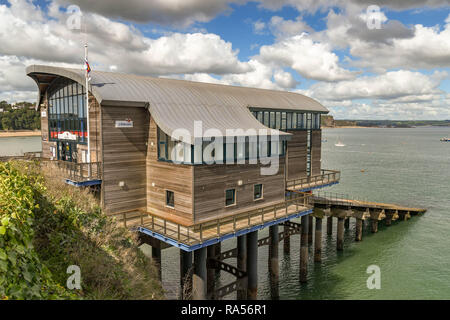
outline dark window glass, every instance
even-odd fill
[[[292,113],[288,112],[290,113],[287,113],[287,129],[291,129],[292,127]]]
[[[265,111],[267,112],[264,112],[264,124],[265,126],[269,126],[269,112]]]
[[[235,189],[228,189],[227,191],[226,189],[226,194],[225,205],[227,206],[234,205],[235,203]]]
[[[166,190],[166,205],[173,208],[174,206],[174,192]]]
[[[281,129],[281,114],[280,112],[276,112],[276,123],[275,128],[277,129]]]
[[[262,198],[263,194],[263,188],[262,184],[258,184],[254,185],[254,200],[257,200]]]
[[[275,112],[270,112],[270,128],[275,128]]]

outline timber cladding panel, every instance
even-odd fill
[[[102,121],[101,130],[102,135],[103,161],[103,184],[102,182],[103,204],[107,213],[116,213],[118,212],[146,208],[146,160],[149,116],[146,108],[117,107],[103,106],[101,112]],[[129,128],[115,128],[115,121],[123,121],[130,118],[133,122],[133,127]],[[122,180],[125,186],[118,186]]]
[[[102,110],[95,97],[91,94],[89,94],[89,128],[90,140],[91,158],[91,162],[101,162],[102,142],[101,123],[102,119],[101,116]],[[82,155],[80,153],[79,157]]]
[[[320,130],[312,130],[311,141],[311,166],[312,172],[311,172],[313,176],[321,174],[321,149],[322,131]]]
[[[284,192],[285,188],[284,175],[284,156],[280,160],[279,172],[275,175],[270,175],[262,176],[260,170],[261,164],[229,165],[203,165],[194,167],[194,214],[196,223],[209,219],[222,217],[231,214],[250,209],[255,209],[259,207],[284,200]],[[236,205],[225,207],[225,191],[228,189],[236,189]],[[263,184],[263,199],[254,201],[254,184]],[[239,187],[238,180],[242,180],[243,184]]]
[[[294,131],[287,131],[293,135],[291,139],[287,144],[287,180],[291,180],[296,179],[307,176],[307,130],[292,130]]]
[[[175,164],[163,161],[158,161],[157,126],[152,117],[150,123],[148,142],[147,161],[147,210],[153,214],[160,215],[180,221],[180,223],[193,223],[193,207],[192,203],[193,195],[193,166],[189,165]],[[166,207],[166,190],[174,192],[174,208]]]

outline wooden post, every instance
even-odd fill
[[[246,243],[247,239],[245,235],[237,237],[237,268],[241,270],[247,270],[247,245]],[[240,288],[238,288],[237,293],[237,299],[239,300],[243,300],[247,298],[247,282],[245,279],[241,281]]]
[[[344,218],[340,218],[339,216],[338,220],[337,231],[337,249],[338,251],[342,251],[343,250],[344,232]]]
[[[161,251],[160,240],[157,240],[154,242],[158,244],[154,246],[152,246],[151,254],[152,252],[152,259],[157,269],[157,275],[159,280],[161,281],[162,279],[161,257]]]
[[[347,231],[350,227],[350,218],[348,217],[349,218],[345,218],[344,226]]]
[[[278,250],[279,240],[278,225],[274,225],[269,227],[269,259],[268,259],[270,279],[271,295],[272,300],[276,300],[279,299],[279,259]]]
[[[378,220],[374,219],[371,219],[371,232],[373,233],[377,233],[378,231]]]
[[[201,248],[194,251],[194,271],[192,283],[192,296],[194,300],[205,300],[207,292],[207,272],[206,268],[207,250],[206,248]]]
[[[215,281],[215,272],[216,270],[211,268],[207,268],[207,296],[212,298],[210,299],[214,299]],[[215,259],[216,257],[216,245],[212,245],[207,247],[207,259]]]
[[[327,235],[332,235],[333,225],[333,218],[334,217],[330,216],[328,217],[327,218]]]
[[[355,241],[362,241],[363,224],[363,220],[358,218],[356,218],[356,222],[355,229],[356,233],[355,237]]]
[[[321,262],[322,241],[322,218],[316,218],[315,225],[315,236],[314,243],[315,247],[314,254],[314,261],[317,262]]]
[[[307,281],[307,276],[308,254],[308,243],[309,217],[307,216],[302,216],[301,219],[301,235],[300,240],[301,238],[300,251],[300,282],[302,283],[306,283]]]
[[[313,216],[311,215],[309,215],[308,218],[309,219],[308,224],[308,244],[311,245],[313,244]]]
[[[180,249],[180,283],[181,291],[180,298],[183,299],[189,299],[189,296],[190,298],[192,292],[191,288],[192,284],[192,279],[188,279],[187,277],[189,272],[192,267],[192,252],[187,252],[183,250]]]
[[[214,251],[214,256],[217,258],[215,259],[219,259],[221,254],[221,242],[219,242],[214,245],[215,250]],[[215,270],[216,277],[217,276],[221,275],[220,274],[220,270],[219,269]]]
[[[254,231],[247,234],[247,273],[248,277],[247,294],[247,299],[252,300],[257,300],[257,290],[258,276],[257,272],[258,254],[258,231]]]
[[[290,228],[286,225],[283,228],[284,234],[283,247],[283,251],[285,255],[289,255],[290,253],[290,237],[288,233],[288,232]]]

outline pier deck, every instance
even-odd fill
[[[330,193],[325,193],[319,193],[318,195],[314,195],[311,199],[315,206],[343,207],[350,209],[356,209],[360,211],[370,209],[377,209],[394,211],[403,212],[409,212],[412,214],[419,213],[423,213],[428,210],[421,208],[407,207],[395,204],[381,203],[355,199],[348,199],[348,197],[342,194]]]

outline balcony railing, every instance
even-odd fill
[[[78,163],[63,161],[57,160],[59,161],[50,161],[50,163],[54,164],[60,171],[63,177],[74,182],[84,182],[94,180],[102,180],[101,167],[101,162]]]
[[[339,182],[340,178],[340,171],[332,170],[321,170],[321,174],[312,176],[295,179],[286,181],[286,188],[289,190],[301,190],[309,188],[318,187],[329,184]]]
[[[297,213],[311,209],[310,200],[311,194],[301,193],[290,193],[286,200],[281,202],[238,214],[188,225],[184,225],[157,215],[148,212],[140,211],[134,211],[124,212],[111,215],[116,217],[116,221],[129,228],[143,227],[179,243],[182,243],[188,246],[199,244],[211,239],[220,238],[227,235],[231,235],[241,230],[264,224],[271,221],[280,219],[284,217],[291,216]]]

